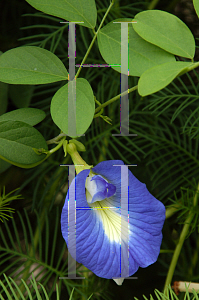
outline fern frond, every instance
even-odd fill
[[[154,292],[156,297],[154,298],[151,294],[149,299],[147,297],[143,295],[143,298],[146,300],[178,300],[183,298],[178,298],[178,297],[174,291],[172,289],[170,285],[167,290],[163,293],[156,289],[155,290]],[[197,292],[193,289],[192,293],[193,293],[194,296],[190,295],[188,291],[188,287],[186,285],[186,291],[184,296],[184,300],[199,300],[199,298]],[[138,300],[138,298],[134,297],[134,299]]]
[[[29,41],[31,42],[25,44],[28,45],[32,45],[44,48],[47,47],[50,51],[54,53],[56,50],[62,37],[64,30],[67,28],[68,24],[60,24],[61,19],[54,17],[48,16],[44,14],[38,13],[34,14],[25,14],[22,16],[27,17],[34,17],[41,18],[49,20],[56,22],[56,25],[52,24],[41,24],[25,26],[21,27],[21,30],[25,30],[32,33],[32,29],[34,32],[38,30],[38,34],[35,34],[20,38],[19,41]],[[32,40],[36,40],[34,39],[38,40],[36,42],[32,42]]]
[[[22,213],[17,212],[19,219],[19,224],[17,225],[14,218],[12,221],[12,227],[8,226],[6,221],[4,230],[0,227],[0,233],[2,240],[0,247],[0,252],[5,255],[2,261],[1,273],[9,274],[16,283],[22,278],[26,281],[30,278],[32,271],[35,276],[48,290],[49,296],[51,296],[55,287],[57,281],[59,286],[65,285],[71,285],[70,280],[64,282],[60,279],[58,283],[58,278],[65,275],[67,271],[67,259],[63,264],[62,259],[63,255],[66,250],[66,245],[63,240],[58,250],[56,247],[58,239],[58,227],[60,215],[58,209],[54,213],[54,227],[53,232],[49,225],[49,217],[46,212],[44,216],[46,224],[45,230],[45,234],[42,234],[42,222],[44,222],[36,212],[36,216],[37,224],[39,229],[36,237],[33,233],[32,225],[30,221],[30,218],[25,209],[22,216]],[[26,282],[30,289],[31,283]],[[1,279],[7,288],[5,280]],[[20,283],[18,288],[22,288],[22,283]],[[55,255],[55,248],[57,252],[58,257]],[[42,242],[45,237],[45,243]],[[38,242],[38,251],[36,247]],[[51,253],[48,249],[52,249]],[[23,234],[23,240],[21,237]],[[50,232],[51,229],[51,236]]]
[[[199,229],[199,212],[198,207],[193,206],[193,200],[196,198],[194,197],[198,198],[199,191],[198,190],[198,183],[195,183],[195,184],[194,188],[185,188],[181,187],[181,195],[177,196],[175,190],[174,193],[174,199],[173,199],[169,197],[170,201],[174,203],[171,205],[175,207],[177,212],[178,212],[177,217],[178,223],[183,225],[185,221],[189,212],[189,214],[191,213],[193,217],[190,223],[189,231],[188,236],[198,227],[198,231]]]
[[[175,123],[170,124],[170,114],[154,120],[153,124],[151,125],[151,121],[147,124],[145,145],[147,145],[145,152],[146,152],[145,159],[147,159],[146,166],[150,167],[151,180],[154,188],[158,189],[158,196],[161,200],[173,192],[173,190],[180,191],[180,186],[188,187],[187,181],[183,178],[190,180],[194,176],[197,182],[199,180],[198,169],[199,165],[198,154],[199,149],[198,141],[189,139],[186,134],[182,134],[181,130],[184,121],[183,118],[178,118]],[[153,139],[151,143],[146,142],[149,138]],[[132,121],[135,129],[136,123]],[[138,136],[140,130],[138,128]]]
[[[12,299],[19,300],[33,300],[33,298],[39,300],[46,299],[44,300],[49,300],[51,299],[48,294],[44,286],[44,285],[39,282],[37,282],[35,278],[33,272],[32,274],[32,278],[30,278],[30,282],[32,287],[31,291],[27,283],[22,279],[21,280],[22,283],[25,288],[25,293],[22,294],[20,287],[11,277],[7,277],[4,273],[5,282],[7,283],[7,288],[4,284],[0,279],[0,286],[2,290],[2,292],[0,295],[0,299],[2,300],[6,299],[3,297],[5,294],[8,300],[14,300]],[[56,285],[56,300],[60,300],[60,294],[58,289],[58,285]],[[75,288],[73,288],[71,292],[69,300],[73,300],[73,295]],[[87,300],[91,299],[92,295],[87,299]]]
[[[3,187],[3,193],[1,196],[1,187],[0,190],[0,219],[3,223],[3,219],[8,220],[8,218],[13,218],[10,215],[10,213],[14,213],[14,209],[8,206],[10,202],[11,201],[15,200],[24,199],[19,195],[10,197],[10,195],[18,190],[18,188],[14,190],[8,194],[6,196],[5,191],[5,187]]]
[[[45,296],[45,300],[50,300],[45,288],[41,283],[37,282],[36,281],[33,272],[32,275],[32,279],[30,279],[31,284],[34,290],[30,290],[29,287],[23,279],[21,279],[22,282],[25,288],[25,294],[29,296],[28,297],[23,295],[19,287],[15,281],[10,277],[9,278],[4,274],[3,274],[8,287],[5,286],[1,280],[0,281],[0,285],[2,289],[2,292],[0,296],[2,300],[3,298],[3,294],[6,294],[8,300],[14,300],[12,299],[19,300],[23,300],[27,299],[32,300],[33,298],[39,300],[44,299],[43,297]],[[56,300],[60,300],[59,293],[57,287],[56,288]],[[40,288],[38,290],[38,286],[39,284]]]
[[[195,70],[193,71],[195,77],[193,82],[193,80],[189,73],[183,75],[183,81],[181,77],[176,78],[169,86],[158,92],[154,94],[149,97],[149,104],[145,106],[144,110],[148,109],[152,111],[156,116],[160,116],[171,108],[170,111],[172,111],[171,122],[172,124],[178,116],[183,113],[186,117],[187,121],[183,125],[183,132],[185,132],[187,125],[198,112],[198,108],[199,94],[198,88],[194,82],[198,82],[199,76]],[[191,115],[186,112],[190,110],[194,110]],[[189,107],[189,110],[186,109]]]

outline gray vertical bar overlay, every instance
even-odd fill
[[[129,54],[129,41],[128,24],[136,23],[138,22],[135,21],[131,22],[113,22],[116,23],[120,23],[121,25],[121,76],[120,74],[121,82],[121,93],[122,93],[128,90],[128,85],[129,65],[129,58],[128,60]],[[123,96],[120,96],[120,134],[112,134],[112,136],[137,136],[137,134],[129,134],[129,103],[128,94],[127,94]]]
[[[122,22],[121,25],[121,93],[125,92],[128,88],[128,68],[129,70],[128,63],[128,44],[129,46],[128,37],[128,22]],[[121,135],[125,135],[125,136],[129,134],[129,107],[128,94],[124,95],[125,96],[120,97],[120,131]]]
[[[68,277],[71,278],[76,278],[76,181],[75,183],[75,188],[73,189],[68,189],[69,196],[68,199]],[[72,181],[75,177],[75,166],[70,164],[69,169],[69,186],[71,185]],[[73,253],[73,258],[70,254],[70,252]]]
[[[75,177],[75,183],[74,188],[69,188],[68,191],[68,277],[59,277],[59,279],[85,279],[85,277],[76,277],[76,184],[75,169],[75,165],[63,165],[69,167],[68,174],[68,181],[69,187],[70,187],[73,180]],[[70,253],[72,253],[74,257],[72,257]]]
[[[128,221],[129,207],[129,194],[128,173],[128,167],[125,165],[121,165],[121,276],[122,278],[129,277],[129,225]],[[128,243],[123,242],[127,239]]]
[[[70,22],[69,23],[68,47],[69,65],[69,72],[68,93],[68,135],[73,137],[77,136],[76,123],[76,85],[75,70],[75,66],[76,46],[75,23],[71,22]]]
[[[120,252],[121,261],[120,259],[121,265],[120,264],[121,277],[119,278],[132,279],[137,279],[137,277],[129,277],[129,178],[128,174],[129,170],[128,171],[128,166],[138,166],[136,165],[112,165],[121,168],[121,254]]]

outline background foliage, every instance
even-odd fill
[[[0,160],[0,171],[1,201],[16,199],[8,205],[13,208],[12,219],[5,220],[0,226],[0,277],[1,281],[0,292],[0,299],[20,299],[21,293],[26,300],[31,294],[33,299],[87,299],[93,294],[91,299],[134,299],[134,295],[140,299],[144,293],[148,298],[152,293],[155,300],[154,288],[161,290],[172,258],[172,253],[161,253],[157,263],[145,269],[140,269],[135,275],[139,280],[125,280],[121,288],[112,281],[96,277],[91,271],[87,272],[85,280],[62,280],[58,278],[67,276],[67,248],[60,231],[60,214],[68,187],[68,169],[58,165],[72,163],[69,156],[64,157],[62,148],[47,160],[37,167],[28,170],[22,169]],[[174,250],[184,223],[192,207],[193,199],[197,193],[199,177],[199,126],[198,101],[199,95],[198,68],[176,79],[163,90],[143,98],[136,91],[129,94],[130,112],[130,133],[136,133],[137,137],[113,137],[112,133],[119,133],[120,115],[119,100],[106,107],[103,113],[112,119],[112,125],[107,124],[100,118],[95,118],[85,135],[79,139],[85,146],[87,151],[81,155],[87,163],[94,165],[103,160],[122,159],[125,164],[138,164],[130,169],[141,182],[145,182],[150,192],[166,205],[177,204],[176,213],[166,220],[163,230],[162,250]],[[49,50],[57,55],[67,68],[68,66],[68,25],[60,26],[61,19],[40,13],[34,9],[24,0],[8,0],[0,2],[0,10],[2,14],[0,21],[0,50],[4,52],[20,45],[33,45]],[[59,134],[59,130],[50,117],[50,103],[53,95],[62,86],[63,82],[32,86],[11,85],[0,82],[0,114],[20,108],[32,107],[42,109],[46,114],[46,118],[35,126],[48,141]],[[104,25],[117,18],[131,18],[141,11],[154,8],[172,13],[185,22],[192,31],[197,43],[199,23],[191,1],[184,0],[170,1],[157,1],[124,0],[116,2],[106,19]],[[199,281],[199,272],[198,211],[197,207],[176,268],[173,280]],[[82,68],[81,77],[87,79],[91,85],[97,99],[102,103],[120,93],[120,74],[109,68]],[[80,64],[93,36],[92,29],[76,25],[76,37],[77,47],[76,64]],[[85,63],[104,63],[96,41]],[[97,29],[109,4],[108,0],[97,0]],[[137,85],[138,77],[129,77],[129,88]],[[77,265],[78,274],[82,276],[86,272],[81,265]],[[30,281],[31,272],[40,284],[37,291],[35,280]],[[11,282],[15,282],[17,286],[12,298]],[[197,47],[194,61],[199,59]],[[183,299],[185,294],[181,293],[178,299]],[[3,185],[7,191],[3,194]]]

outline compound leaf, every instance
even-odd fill
[[[130,24],[128,27],[129,39],[129,47],[128,44],[128,38],[124,40],[125,45],[124,47],[128,48],[129,58],[128,65],[129,63],[129,75],[134,76],[139,76],[148,69],[163,63],[175,61],[175,57],[171,54],[150,43],[147,42],[138,35]],[[97,37],[99,49],[102,56],[105,61],[110,65],[119,65],[117,66],[112,66],[113,69],[121,73],[121,38],[124,34],[125,37],[125,29],[121,29],[121,23],[112,23],[115,22],[123,22],[127,21],[131,23],[132,19],[124,18],[122,19],[118,19],[111,22],[102,28],[99,32]],[[128,75],[128,70],[125,74]]]

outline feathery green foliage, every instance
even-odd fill
[[[185,70],[186,74],[173,73],[172,78],[167,78],[163,85],[159,76],[161,90],[156,89],[158,82],[154,81],[155,90],[150,91],[153,83],[151,72],[157,77],[156,71],[149,69],[146,62],[151,57],[145,48],[139,53],[140,65],[143,54],[148,59],[141,69],[148,73],[139,78],[142,72],[128,78],[128,87],[135,89],[128,94],[129,104],[129,133],[136,136],[112,136],[120,132],[120,73],[109,67],[82,67],[79,77],[88,82],[93,92],[94,99],[87,99],[96,111],[90,117],[85,135],[76,138],[76,143],[81,142],[87,150],[81,153],[83,159],[92,166],[104,160],[122,159],[126,165],[138,165],[129,168],[140,181],[145,183],[152,194],[167,206],[168,217],[163,228],[163,239],[159,261],[160,288],[154,280],[150,290],[144,290],[145,284],[139,285],[140,280],[148,281],[147,275],[138,275],[139,280],[131,285],[124,282],[124,287],[117,288],[111,281],[97,277],[77,263],[77,276],[85,276],[86,280],[59,279],[68,275],[68,251],[60,231],[60,214],[68,188],[68,168],[60,165],[73,164],[70,155],[64,157],[63,144],[70,139],[59,130],[67,130],[67,126],[59,126],[60,116],[53,122],[50,110],[51,102],[55,94],[67,84],[69,70],[68,53],[68,24],[63,24],[62,14],[49,15],[35,9],[27,3],[43,1],[5,1],[1,21],[0,42],[5,28],[13,19],[13,24],[22,27],[13,41],[12,28],[8,27],[1,54],[23,48],[21,59],[25,66],[29,62],[22,58],[27,49],[36,50],[31,57],[39,53],[46,54],[50,60],[47,66],[42,58],[43,68],[49,69],[51,79],[45,79],[41,69],[40,78],[33,82],[34,78],[30,75],[23,84],[23,76],[17,79],[17,72],[0,83],[0,126],[4,122],[24,123],[16,128],[16,140],[12,140],[12,149],[8,146],[6,152],[3,146],[0,150],[1,158],[6,159],[6,154],[17,154],[18,160],[0,160],[0,189],[6,186],[7,196],[4,189],[0,199],[0,220],[3,221],[0,228],[0,299],[58,299],[125,299],[134,299],[134,293],[139,300],[145,293],[144,299],[185,300],[193,299],[198,300],[198,294],[181,293],[178,297],[171,288],[162,292],[164,281],[175,258],[175,265],[172,276],[168,279],[170,284],[173,280],[199,281],[198,203],[199,161],[199,82],[198,68]],[[158,54],[164,53],[164,59],[192,66],[194,62],[199,60],[197,52],[193,58],[194,46],[193,34],[197,44],[198,17],[194,11],[193,3],[198,8],[198,1],[167,1],[115,0],[103,24],[101,34],[113,25],[109,23],[117,19],[135,19],[143,21],[141,13],[158,10],[164,14],[171,13],[174,20],[181,15],[177,15],[179,10],[185,23],[187,12],[192,21],[183,26],[190,39],[190,45],[186,44],[186,39],[179,40],[180,52],[172,51],[170,44],[165,43],[165,36],[150,37],[148,23],[145,37],[142,27],[136,29],[137,23],[130,29],[134,36],[139,35],[142,45],[148,45],[148,49],[156,49]],[[110,0],[96,0],[91,2],[96,4],[97,16],[85,13],[89,26],[76,25],[76,64],[81,64],[92,41],[110,4]],[[38,132],[42,135],[45,143],[37,146],[31,153],[38,158],[39,164],[27,160],[25,166],[21,149],[16,153],[18,140],[23,140],[20,129],[23,124],[26,134],[29,127],[34,134],[39,144]],[[100,51],[100,39],[96,38],[85,62],[89,64],[105,64],[106,54],[111,57],[115,51],[120,54],[120,43],[115,49],[112,43],[107,50],[105,44],[101,43],[105,56]],[[144,90],[149,79],[148,92],[141,93],[137,87],[142,79]],[[180,243],[181,232],[186,229],[179,256],[175,255]],[[38,119],[35,112],[28,123],[30,110],[37,109]],[[10,119],[6,112],[20,114],[14,119]],[[9,68],[9,63],[3,70],[2,64],[1,80]],[[60,73],[53,68],[53,58],[60,68]],[[116,100],[107,106],[105,102],[117,96]],[[161,32],[170,34],[161,23]],[[180,56],[186,50],[189,54],[186,58]],[[6,143],[4,133],[1,138],[2,145]],[[6,141],[10,143],[11,134],[7,134]],[[35,74],[29,65],[28,74]],[[12,86],[10,80],[20,80]],[[107,40],[113,36],[108,31]],[[178,34],[171,41],[175,44]],[[156,287],[155,294],[148,296]],[[189,29],[194,24],[191,35]],[[154,61],[149,63],[152,69]],[[131,46],[131,51],[138,51]],[[32,147],[31,139],[28,148]],[[95,20],[97,26],[93,28]],[[160,66],[157,72],[162,71]],[[185,18],[183,10],[185,5]],[[118,40],[116,35],[114,42]]]

